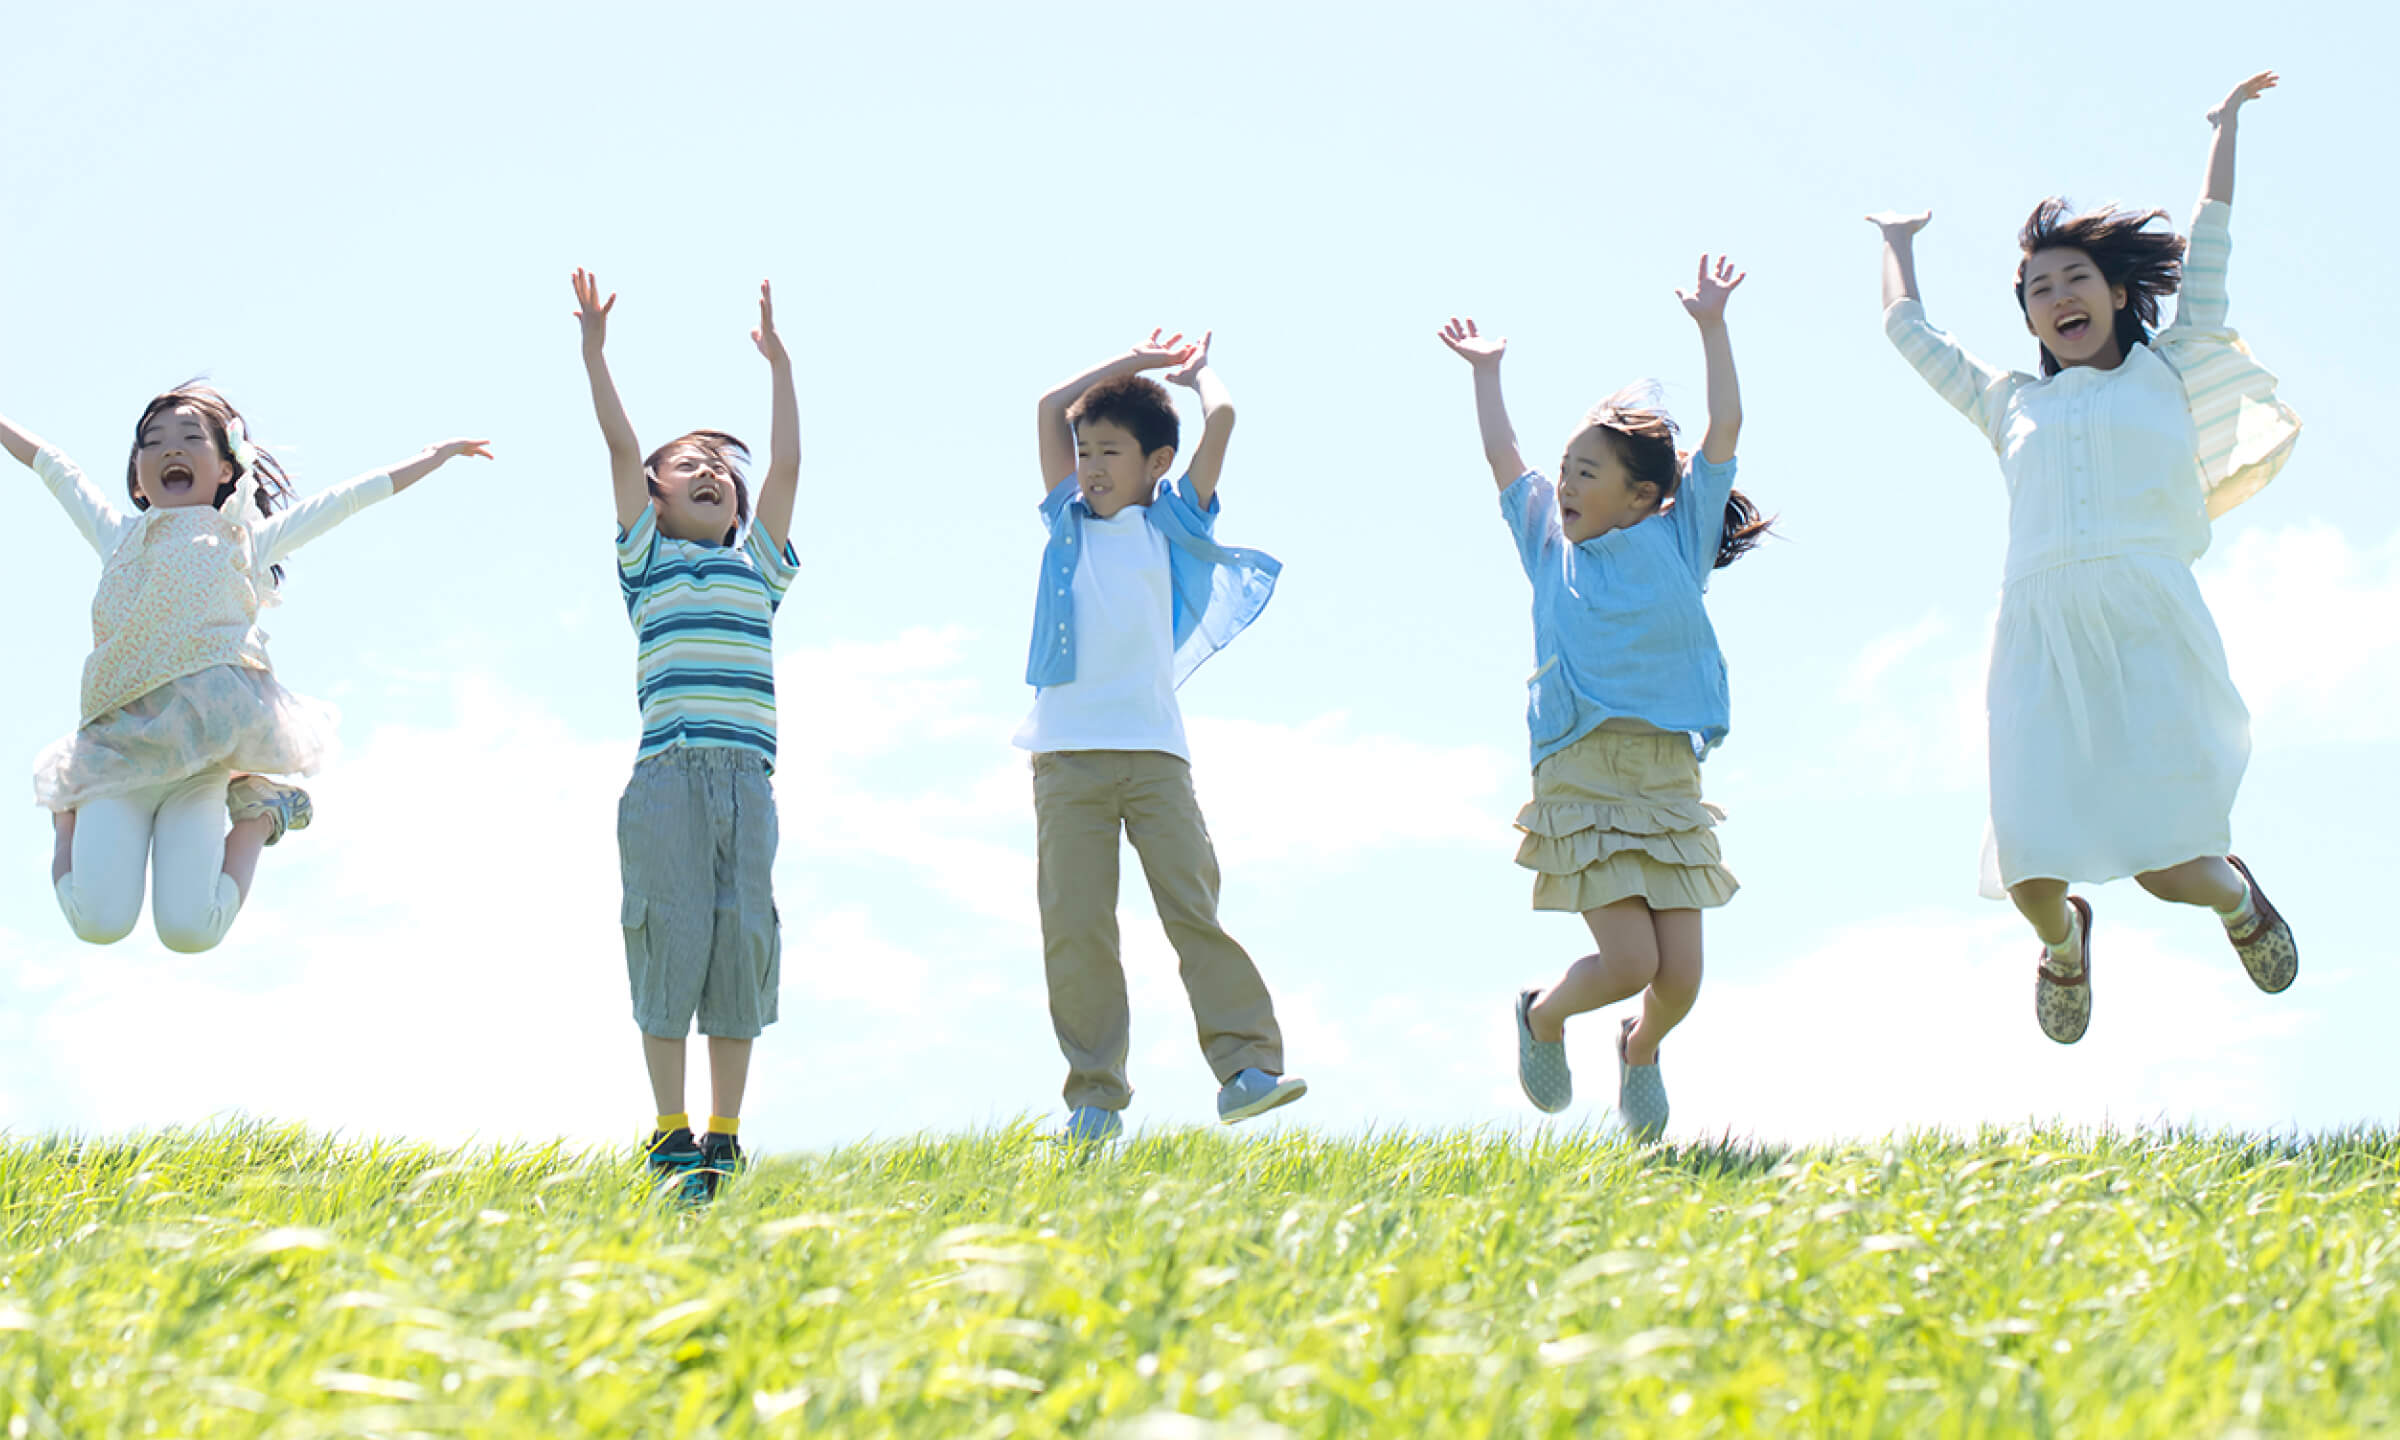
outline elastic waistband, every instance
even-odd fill
[[[765,775],[770,769],[769,762],[758,752],[743,746],[723,745],[702,746],[677,744],[657,753],[637,759],[636,771],[648,767],[669,767],[687,771],[718,772],[754,771]]]

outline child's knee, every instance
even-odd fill
[[[220,875],[205,904],[179,904],[163,893],[154,902],[154,922],[160,942],[171,951],[184,954],[202,953],[214,949],[223,939],[240,907],[240,890],[230,878]]]
[[[62,912],[78,939],[95,944],[112,944],[125,938],[133,931],[139,918],[140,896],[138,892],[129,897],[88,894],[78,888],[75,875],[70,872],[57,878],[55,892]]]

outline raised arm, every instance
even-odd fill
[[[1704,345],[1709,421],[1702,445],[1702,454],[1711,464],[1722,464],[1734,457],[1742,418],[1739,385],[1725,320],[1725,309],[1731,295],[1747,276],[1720,254],[1712,271],[1709,255],[1701,256],[1695,290],[1689,294],[1678,289],[1677,296],[1698,325]]]
[[[308,495],[255,523],[252,533],[265,564],[280,561],[386,496],[386,492],[373,482],[388,476],[391,494],[395,495],[461,454],[493,459],[488,441],[459,439],[428,447],[404,462]]]
[[[1930,211],[1908,214],[1895,211],[1884,211],[1864,217],[1877,227],[1883,239],[1882,278],[1882,305],[1885,310],[1902,299],[1921,300],[1913,259],[1913,236],[1930,222]]]
[[[609,454],[619,529],[630,530],[650,502],[639,445],[604,359],[605,327],[616,298],[612,292],[604,302],[599,298],[596,276],[579,268],[572,278],[582,339],[582,350],[596,414]]]
[[[2238,113],[2242,106],[2278,84],[2279,77],[2272,71],[2263,71],[2242,82],[2206,117],[2214,129],[2202,199],[2231,204],[2234,196],[2235,169]]]
[[[402,492],[452,459],[467,455],[488,459],[494,458],[489,441],[477,439],[454,439],[427,448],[408,460],[385,471],[391,477],[393,494]]]
[[[762,281],[760,326],[750,336],[770,365],[773,398],[769,462],[757,497],[755,523],[763,526],[775,549],[780,550],[787,544],[801,461],[800,429],[794,379],[789,355],[775,327],[770,283]]]
[[[45,444],[37,437],[19,427],[4,417],[0,417],[0,447],[19,462],[29,467],[34,465],[36,457]]]
[[[1201,347],[1184,344],[1180,332],[1162,342],[1156,329],[1147,340],[1044,393],[1036,408],[1044,493],[1076,470],[1077,456],[1072,429],[1066,418],[1068,410],[1083,393],[1103,381],[1148,370],[1178,367],[1188,364]]]
[[[1206,333],[1189,360],[1165,376],[1168,382],[1188,386],[1198,395],[1203,411],[1203,432],[1187,464],[1186,475],[1203,512],[1211,504],[1237,416],[1228,390],[1210,364],[1209,351],[1214,331]]]
[[[1507,343],[1505,338],[1480,337],[1472,317],[1463,321],[1453,316],[1438,334],[1445,344],[1469,363],[1472,371],[1478,422],[1484,453],[1498,488],[1506,492],[1526,471],[1507,413],[1501,383],[1500,367]]]

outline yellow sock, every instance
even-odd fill
[[[739,1121],[738,1117],[728,1117],[711,1115],[708,1122],[707,1133],[717,1135],[733,1136],[738,1133]]]
[[[688,1112],[671,1114],[661,1114],[657,1116],[656,1130],[661,1133],[670,1133],[679,1129],[689,1130],[689,1119]]]

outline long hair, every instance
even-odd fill
[[[2021,314],[2028,313],[2025,290],[2027,265],[2038,251],[2072,248],[2089,256],[2107,284],[2127,291],[2127,305],[2114,312],[2114,335],[2120,355],[2129,355],[2134,345],[2148,343],[2158,324],[2160,301],[2178,291],[2186,242],[2171,229],[2152,230],[2152,223],[2169,221],[2166,210],[2124,211],[2112,206],[2078,216],[2061,196],[2042,199],[2020,230],[2019,240],[2022,256],[2014,284]],[[2046,346],[2039,346],[2042,375],[2055,376],[2061,367]]]
[[[643,462],[646,487],[652,496],[658,494],[656,476],[659,467],[677,447],[688,447],[698,450],[727,470],[736,488],[737,516],[735,525],[729,529],[723,543],[729,548],[751,516],[750,499],[743,467],[752,458],[744,442],[726,432],[703,429],[687,433],[659,446]]]
[[[137,510],[148,510],[151,502],[140,491],[137,476],[137,456],[152,420],[177,408],[188,408],[200,415],[220,460],[232,468],[233,477],[220,486],[210,503],[221,509],[234,493],[245,473],[254,480],[254,502],[261,516],[273,513],[278,505],[289,506],[297,494],[285,467],[266,449],[253,443],[246,445],[247,456],[233,444],[232,433],[237,424],[247,433],[247,423],[237,409],[220,393],[195,378],[153,398],[140,413],[126,467],[126,489]],[[278,585],[284,576],[281,565],[270,567],[271,577]]]
[[[1688,454],[1677,447],[1678,427],[1665,410],[1652,403],[1653,387],[1637,381],[1588,411],[1578,435],[1596,429],[1606,432],[1632,483],[1656,486],[1662,504],[1678,492]],[[1728,492],[1718,550],[1711,568],[1724,568],[1749,551],[1769,532],[1774,521],[1738,490]]]

